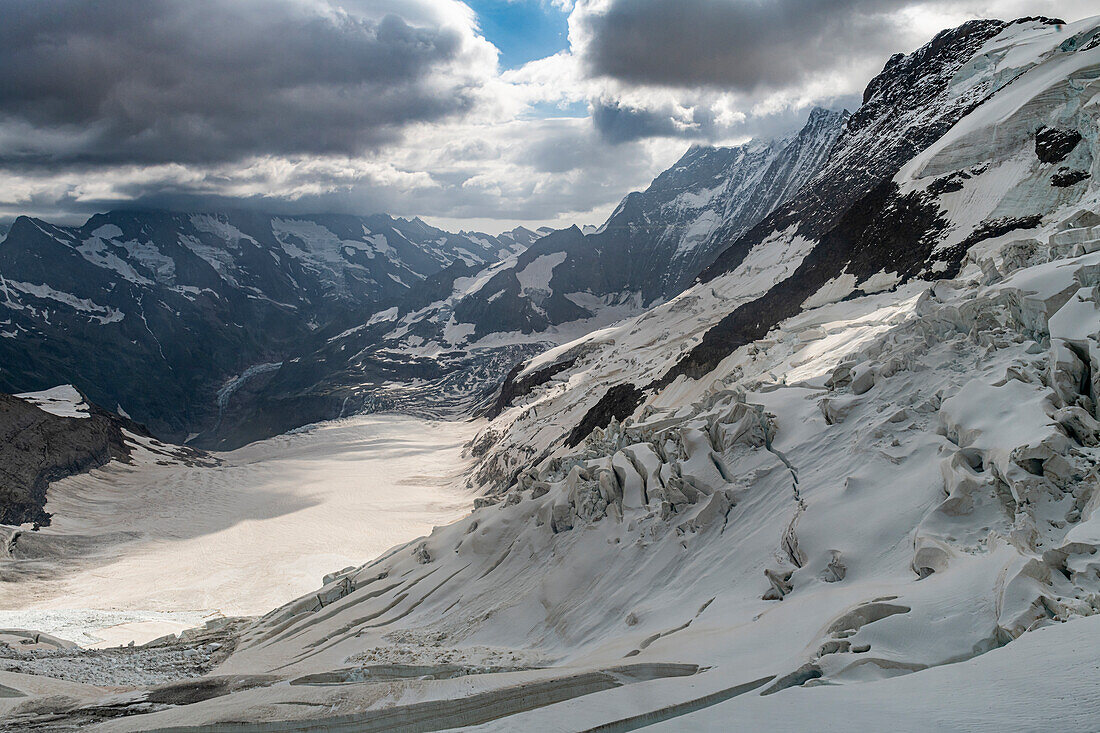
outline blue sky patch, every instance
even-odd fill
[[[568,47],[568,15],[544,0],[468,0],[467,4],[476,12],[483,36],[500,50],[500,64],[503,69],[515,69],[530,61],[548,57]]]
[[[520,118],[533,119],[556,118],[584,118],[590,116],[589,105],[587,101],[582,101],[562,105],[551,102],[537,102],[528,106],[527,110],[522,114]]]

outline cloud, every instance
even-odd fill
[[[388,149],[385,153],[362,157],[312,156],[290,159],[275,156],[201,167],[190,165],[121,166],[86,172],[59,173],[36,171],[0,179],[0,205],[0,218],[30,211],[54,219],[67,213],[69,222],[96,211],[131,207],[194,210],[248,208],[277,213],[345,212],[358,214],[384,212],[399,216],[424,216],[446,226],[496,229],[492,222],[540,224],[598,223],[628,190],[641,187],[684,152],[679,140],[641,140],[610,147],[585,117],[564,119],[514,120],[494,125],[491,136],[478,121],[416,128],[410,136],[417,144]]]
[[[677,136],[688,130],[697,135],[698,128],[694,118],[694,110],[687,110],[691,116],[687,121],[675,111],[660,108],[654,109],[638,108],[623,104],[615,100],[597,100],[593,109],[592,118],[594,126],[607,141],[617,143],[651,137],[669,136]]]
[[[941,30],[978,17],[1010,18],[1042,13],[1074,21],[1095,12],[1090,0],[578,0],[569,21],[575,86],[579,77],[592,103],[593,123],[609,143],[659,136],[718,142],[758,135],[771,136],[788,131],[814,105],[857,108],[864,87],[893,53],[914,51]],[[531,82],[547,86],[544,75],[532,77]]]
[[[593,75],[611,77],[628,83],[667,86],[711,86],[737,92],[753,92],[792,85],[841,61],[848,64],[854,56],[880,55],[887,46],[897,20],[886,13],[900,4],[878,0],[776,0],[764,1],[722,0],[614,0],[578,9],[575,20],[583,26],[578,32],[589,41],[583,46],[584,59]]]
[[[409,124],[463,114],[475,105],[479,87],[495,73],[496,49],[475,34],[475,19],[465,6],[450,0],[364,0],[344,3],[298,0],[127,0],[105,3],[88,0],[57,0],[48,4],[0,0],[0,69],[0,165],[11,167],[225,162],[259,154],[353,154],[395,142]]]
[[[212,209],[242,207],[289,213],[325,211],[423,216],[445,226],[598,223],[628,191],[641,188],[682,154],[689,141],[729,144],[796,130],[812,105],[854,109],[867,82],[892,53],[911,51],[940,31],[974,17],[1056,14],[1071,20],[1093,13],[1090,0],[541,0],[570,11],[570,49],[515,69],[500,72],[496,51],[481,35],[474,12],[459,0],[118,0],[114,2],[0,0],[0,220],[26,212],[70,221],[88,213],[124,206]]]
[[[1013,18],[1028,13],[1066,14],[1073,20],[1087,13],[1083,0],[989,0],[985,2],[969,0],[582,0],[571,15],[571,38],[589,73],[633,85],[720,88],[727,92],[749,94],[799,87],[816,78],[839,72],[864,71],[868,64],[878,65],[893,52],[910,50],[930,39],[932,33],[973,17]]]

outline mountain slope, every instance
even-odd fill
[[[524,229],[501,237],[449,234],[416,220],[345,216],[279,217],[241,212],[214,215],[159,212],[114,212],[93,217],[82,227],[60,227],[26,217],[18,218],[0,244],[0,388],[18,392],[73,381],[97,403],[122,407],[159,434],[179,440],[217,424],[219,405],[236,377],[268,369],[323,327],[337,328],[404,296],[414,285],[458,261],[477,267],[522,250],[538,236]]]
[[[521,376],[565,365],[494,421],[473,446],[483,456],[473,483],[495,490],[500,502],[326,585],[321,609],[290,605],[255,626],[225,670],[262,669],[269,659],[293,659],[288,675],[352,668],[415,648],[421,665],[456,659],[483,669],[500,649],[515,650],[514,666],[554,669],[482,676],[472,689],[503,701],[514,686],[552,677],[562,690],[582,673],[614,669],[645,693],[601,692],[555,708],[574,711],[590,726],[607,723],[607,706],[632,713],[694,708],[742,695],[778,713],[785,703],[770,694],[815,680],[853,686],[978,657],[1049,625],[1066,624],[1083,644],[1093,628],[1079,618],[1096,613],[1098,522],[1095,470],[1100,463],[1095,377],[1100,350],[1100,312],[1095,303],[1100,250],[1100,152],[1096,105],[1100,84],[1100,20],[1059,28],[1038,21],[1001,25],[975,45],[968,29],[954,37],[971,50],[954,58],[949,90],[1000,87],[887,178],[901,193],[954,188],[935,198],[937,226],[908,281],[854,293],[867,274],[810,290],[795,313],[694,379],[683,376],[648,391],[614,388],[648,384],[677,362],[729,308],[764,295],[817,249],[834,248],[841,273],[849,252],[836,238],[763,240],[730,273],[717,274],[662,307],[530,361]],[[1080,138],[1060,162],[1043,161],[1044,129],[1076,131]],[[673,664],[707,667],[688,683],[635,681],[642,663],[655,679],[675,674]],[[411,687],[405,701],[471,695],[440,682]],[[877,273],[886,257],[913,258],[905,240],[878,239]],[[949,98],[912,114],[938,129]],[[1062,166],[1091,175],[1068,188],[1052,181]],[[594,411],[604,418],[572,442],[569,435]],[[924,50],[914,55],[937,71],[943,58]],[[211,706],[208,721],[235,708]],[[1007,218],[1027,225],[982,225]],[[1094,683],[1075,702],[1095,698]]]
[[[1054,197],[1072,198],[1074,191],[1062,195],[1050,180],[1050,172],[1039,174],[1045,190],[1028,211],[1014,212],[1001,222],[994,212],[972,221],[948,220],[944,209],[970,178],[983,175],[995,178],[999,172],[982,167],[986,154],[1004,154],[1009,147],[1024,148],[1034,144],[1035,129],[1005,128],[1009,135],[971,152],[971,168],[961,165],[930,172],[920,186],[904,189],[893,179],[903,165],[942,137],[950,128],[995,97],[1040,59],[1009,52],[1019,47],[1015,41],[1004,46],[986,45],[1007,27],[1002,21],[973,21],[939,35],[912,55],[893,57],[865,91],[864,104],[853,116],[825,166],[803,195],[731,243],[699,279],[705,283],[736,271],[754,250],[782,242],[802,253],[795,269],[772,286],[766,295],[733,311],[711,329],[694,349],[663,377],[663,384],[682,374],[695,375],[706,372],[737,347],[762,336],[781,319],[794,315],[808,298],[840,298],[854,291],[870,292],[916,276],[949,277],[955,273],[967,246],[930,250],[949,231],[953,242],[971,244],[1000,229],[1027,228],[1035,211],[1048,211]],[[1059,33],[1056,20],[1028,20],[1040,33]],[[989,120],[990,134],[1001,132],[1001,121]],[[1054,73],[1073,73],[1068,67]],[[1047,53],[1067,53],[1056,48]]]
[[[518,257],[514,266],[497,272],[477,290],[466,294],[455,307],[455,322],[474,325],[474,338],[495,332],[536,332],[595,314],[599,302],[624,303],[632,299],[645,307],[680,293],[713,258],[726,237],[741,234],[787,200],[816,175],[845,124],[847,113],[815,109],[799,134],[770,141],[753,142],[734,148],[693,147],[677,164],[656,178],[646,191],[629,194],[600,229],[585,237],[578,228],[541,241]]]
[[[279,432],[301,424],[363,410],[396,409],[439,415],[467,411],[481,402],[517,362],[549,345],[566,341],[638,313],[679,293],[715,255],[726,237],[741,234],[796,192],[817,173],[844,126],[848,113],[814,109],[801,132],[778,139],[728,148],[694,147],[675,165],[655,179],[646,191],[629,194],[601,228],[586,235],[578,226],[547,234],[521,253],[483,268],[456,262],[365,323],[332,337],[312,353],[304,352],[254,383],[233,401],[219,435],[225,447]]]

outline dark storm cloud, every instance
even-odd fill
[[[615,101],[597,100],[592,104],[592,122],[602,138],[611,143],[627,142],[649,137],[672,137],[679,136],[681,129],[673,121],[671,109],[642,109],[623,105]]]
[[[256,154],[356,153],[389,142],[410,122],[438,119],[471,107],[470,82],[452,81],[441,85],[437,70],[462,56],[464,39],[459,29],[413,26],[394,14],[364,19],[295,0],[52,0],[48,2],[0,1],[0,166],[15,167],[224,162]]]
[[[383,212],[400,216],[424,215],[437,217],[545,221],[571,211],[583,212],[616,203],[630,189],[647,185],[653,173],[651,162],[642,144],[609,145],[589,126],[577,120],[538,120],[509,133],[523,145],[505,145],[491,156],[494,164],[487,169],[482,161],[470,161],[462,155],[445,161],[447,170],[433,172],[430,182],[403,184],[367,177],[343,185],[289,197],[278,184],[265,185],[261,177],[250,188],[263,194],[221,193],[216,186],[144,180],[114,183],[102,197],[46,196],[18,208],[13,213],[31,211],[50,220],[67,223],[82,222],[92,213],[116,209],[165,209],[185,211],[220,211],[228,209],[246,209],[278,214],[345,213],[357,214]],[[324,173],[306,174],[290,183],[328,182]],[[493,179],[488,187],[466,185],[488,171]]]
[[[712,140],[735,137],[773,137],[797,130],[806,122],[806,109],[785,108],[767,116],[747,116],[738,122],[722,124],[713,110],[704,106],[691,108],[684,119],[685,111],[674,109],[668,105],[651,108],[637,108],[614,101],[593,101],[592,122],[601,139],[608,143],[617,144],[655,137],[676,137],[688,140]],[[820,105],[835,110],[859,108],[859,98],[854,94],[820,100]]]
[[[813,74],[897,49],[896,22],[889,14],[909,4],[899,0],[613,0],[605,11],[581,16],[587,42],[583,58],[592,74],[612,77],[629,83],[671,86],[714,86],[733,91],[749,92],[795,84]]]

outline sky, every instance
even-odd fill
[[[111,208],[153,207],[192,210],[251,208],[282,214],[332,212],[418,216],[443,227],[497,232],[516,226],[599,224],[628,191],[642,189],[693,144],[729,145],[797,130],[812,106],[855,109],[865,86],[893,53],[914,51],[939,31],[973,18],[1048,15],[1071,21],[1096,13],[1093,0],[321,0],[57,0],[46,3],[0,0],[0,225],[23,213],[71,224]]]

